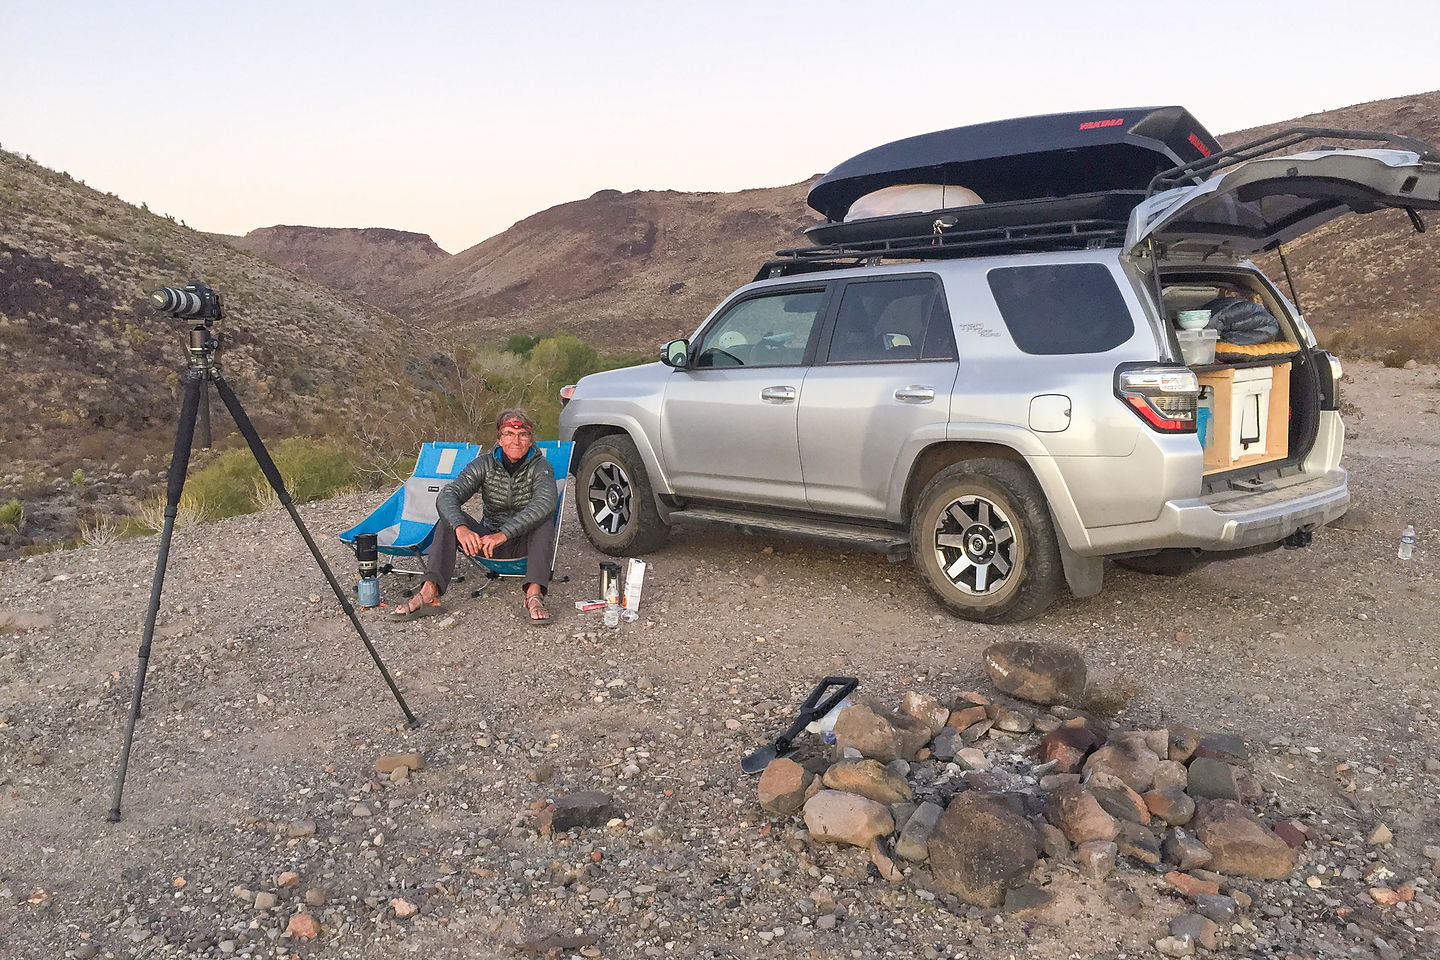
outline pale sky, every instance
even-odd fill
[[[1041,0],[1010,2],[567,2],[213,2],[0,0],[0,145],[196,228],[235,234],[276,223],[391,227],[427,233],[455,253],[544,208],[609,189],[733,190],[794,183],[883,141],[1012,115],[1180,103],[1216,134],[1354,103],[1440,89],[1440,61],[1423,53],[1440,30],[1440,4],[1275,0],[1194,4]]]

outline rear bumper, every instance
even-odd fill
[[[1348,474],[1338,467],[1318,476],[1301,475],[1278,479],[1259,491],[1226,491],[1201,498],[1168,501],[1155,521],[1093,530],[1091,549],[1086,553],[1105,554],[1153,548],[1192,548],[1214,551],[1229,551],[1276,543],[1295,532],[1313,530],[1340,518],[1349,507]]]

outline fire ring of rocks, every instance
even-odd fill
[[[1005,641],[985,650],[987,672],[1000,693],[1049,707],[1041,713],[1014,700],[964,691],[949,705],[931,695],[909,692],[896,710],[860,701],[842,709],[835,723],[831,757],[779,758],[769,763],[758,781],[759,803],[772,815],[802,815],[809,839],[864,848],[879,877],[896,884],[924,870],[928,887],[978,907],[1041,911],[1053,896],[1031,880],[1043,858],[1098,882],[1125,868],[1152,871],[1192,908],[1169,923],[1169,935],[1154,944],[1161,954],[1180,956],[1219,947],[1250,898],[1226,882],[1231,875],[1271,881],[1289,876],[1296,865],[1296,848],[1319,838],[1298,820],[1266,824],[1249,808],[1262,794],[1246,767],[1250,751],[1240,736],[1184,728],[1120,730],[1073,706],[1085,697],[1085,666],[1077,651],[1060,645]]]

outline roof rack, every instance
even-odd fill
[[[957,218],[953,215],[937,215],[932,233],[928,234],[846,242],[777,250],[777,259],[763,264],[755,280],[858,266],[870,261],[948,259],[997,252],[1091,249],[1121,245],[1128,221],[1117,219],[1071,219],[1044,223],[961,230],[953,229]]]
[[[1413,152],[1425,161],[1440,161],[1440,154],[1427,142],[1403,135],[1373,131],[1301,126],[1284,129],[1241,145],[1216,152],[1204,158],[1158,172],[1148,185],[1147,196],[1173,188],[1189,180],[1203,179],[1224,168],[1282,150],[1311,139],[1328,138],[1388,143]]]

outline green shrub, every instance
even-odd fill
[[[77,468],[72,472],[71,479],[71,483],[76,486],[82,486],[86,481],[86,476],[82,468]]]
[[[7,502],[0,504],[0,528],[8,527],[18,531],[23,527],[26,514],[24,504],[18,499],[12,498]]]
[[[293,501],[299,503],[326,498],[360,483],[360,474],[346,449],[339,442],[304,438],[289,438],[271,446],[270,450]],[[192,472],[186,482],[185,492],[203,505],[207,519],[217,519],[252,512],[256,509],[256,487],[268,483],[247,448],[223,452],[203,469]]]
[[[514,334],[507,339],[502,349],[507,352],[523,357],[528,357],[531,352],[541,341],[541,337],[522,334]]]

